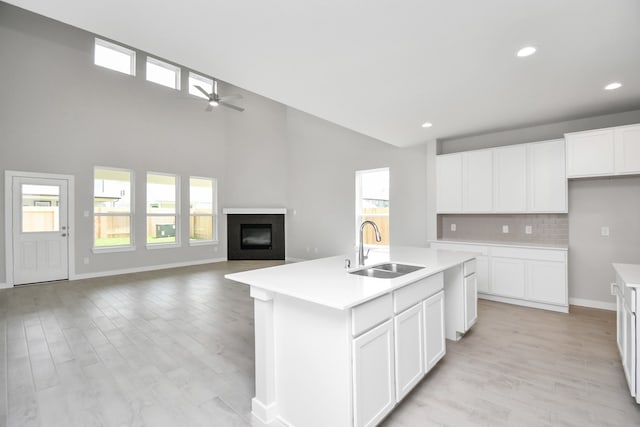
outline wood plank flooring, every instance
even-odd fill
[[[250,414],[250,401],[254,394],[253,306],[248,287],[222,278],[226,273],[277,264],[273,262],[233,262],[86,280],[29,286],[0,291],[0,426],[261,426]],[[615,315],[611,312],[572,307],[572,313],[565,315],[480,300],[478,324],[458,343],[447,342],[447,356],[384,422],[384,426],[640,426],[640,405],[636,405],[628,394],[615,343]]]

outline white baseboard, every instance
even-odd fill
[[[533,308],[542,309],[564,313],[569,313],[569,307],[557,305],[541,303],[513,298],[499,296],[488,294],[478,293],[478,299],[484,299],[499,302]]]
[[[118,275],[136,273],[167,269],[173,268],[193,266],[212,263],[223,262],[227,260],[225,256],[224,258],[214,258],[192,261],[149,266],[137,267],[132,268],[88,273],[76,274],[69,278],[69,280],[77,280]]]
[[[578,298],[569,298],[570,305],[573,305],[585,307],[601,309],[613,311],[616,311],[617,307],[616,308],[616,303],[612,303],[595,300],[591,300]]]
[[[0,289],[5,289],[12,288],[12,286],[10,286],[5,283],[0,283]]]
[[[295,262],[299,262],[306,261],[305,259],[293,257],[285,257],[285,261],[295,263]]]

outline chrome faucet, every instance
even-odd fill
[[[369,249],[366,256],[364,253],[363,230],[366,224],[370,224],[374,228],[376,241],[380,242],[382,239],[377,225],[372,221],[367,220],[362,223],[360,228],[359,237],[360,244],[359,247],[359,256],[358,263],[360,266],[364,266],[364,263],[368,256]]]

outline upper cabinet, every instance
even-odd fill
[[[481,213],[492,212],[493,177],[492,176],[492,150],[476,150],[462,153],[462,208],[464,212],[470,212]]]
[[[564,140],[554,140],[541,142],[515,145],[489,149],[477,150],[437,156],[437,213],[567,213],[567,183],[565,171],[565,153]]]
[[[627,174],[640,174],[640,124],[565,134],[567,153],[567,178],[573,178],[618,175]]]

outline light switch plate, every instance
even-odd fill
[[[509,226],[507,225],[503,225],[502,228],[502,233],[509,233]]]
[[[610,230],[608,226],[602,226],[601,229],[601,236],[605,236],[606,237],[610,235]]]
[[[525,234],[532,234],[532,226],[530,225],[526,225],[525,228]]]
[[[456,225],[457,224],[451,224],[450,229],[455,232],[457,228]]]

